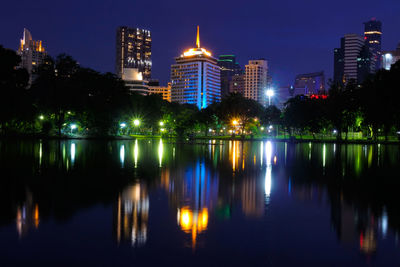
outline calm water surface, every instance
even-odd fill
[[[385,145],[294,144],[267,142],[212,141],[201,144],[178,144],[160,140],[128,141],[0,141],[0,265],[105,266],[113,265],[132,266],[398,266],[400,262],[399,232],[400,228],[400,147]]]

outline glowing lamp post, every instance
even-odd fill
[[[140,121],[137,119],[136,118],[133,122],[133,123],[136,129],[137,128],[138,128],[140,124]],[[137,131],[136,132],[137,134]]]
[[[271,97],[275,96],[274,95],[274,91],[272,89],[268,89],[266,92],[267,95],[269,100],[269,107],[271,104]]]
[[[72,124],[70,125],[71,133],[72,135],[73,131],[74,130],[78,127],[77,126],[76,124]]]

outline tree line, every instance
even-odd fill
[[[171,103],[164,100],[158,95],[143,96],[129,91],[122,80],[111,73],[101,73],[91,69],[82,67],[70,55],[62,54],[55,58],[47,57],[39,67],[31,84],[27,71],[18,67],[21,59],[15,52],[0,46],[0,134],[4,136],[26,135],[43,136],[109,136],[138,134],[188,137],[214,135],[277,135],[285,132],[288,136],[309,134],[316,138],[322,134],[335,133],[338,139],[346,138],[349,131],[363,131],[365,135],[375,139],[380,135],[384,136],[395,135],[400,128],[400,105],[397,104],[400,92],[400,61],[393,65],[390,71],[382,70],[373,75],[360,86],[350,80],[345,86],[331,83],[328,98],[311,98],[303,95],[295,96],[287,101],[282,111],[274,106],[264,107],[254,100],[248,99],[239,94],[232,94],[223,98],[221,102],[211,104],[206,108],[199,111],[195,105]]]

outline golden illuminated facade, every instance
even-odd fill
[[[21,57],[21,61],[20,66],[26,69],[30,75],[35,74],[39,66],[43,63],[45,58],[47,54],[41,40],[37,41],[33,40],[30,32],[26,29],[24,29],[23,37],[20,41],[20,46],[17,52],[17,54]]]
[[[171,98],[172,102],[177,102],[181,104],[187,103],[196,105],[200,109],[205,108],[214,102],[219,102],[221,99],[220,72],[220,68],[217,64],[217,59],[214,58],[210,52],[205,49],[200,47],[200,43],[199,28],[197,28],[196,48],[190,49],[184,52],[181,56],[176,58],[176,64],[171,66],[171,79],[172,83],[171,92]]]
[[[116,45],[116,73],[118,77],[122,78],[123,73],[125,68],[133,68],[137,69],[142,75],[144,80],[148,81],[151,77],[152,62],[151,57],[151,47],[152,39],[150,31],[148,30],[136,28],[131,28],[124,26],[122,26],[117,28]]]
[[[171,102],[171,83],[168,83],[168,86],[155,86],[149,85],[149,93],[152,94],[157,94],[161,95],[163,100],[165,100],[169,102]]]

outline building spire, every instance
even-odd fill
[[[197,35],[196,44],[197,48],[200,48],[200,37],[199,30],[199,26],[197,26]]]

